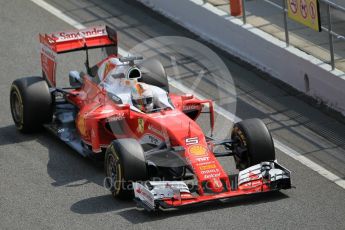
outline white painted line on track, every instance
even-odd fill
[[[331,181],[339,186],[345,190],[345,180],[326,169],[289,147],[285,145],[276,139],[274,140],[275,147],[287,155],[301,163],[319,174],[325,178]],[[65,14],[60,10],[53,6],[43,0],[31,0],[31,1],[67,23],[77,29],[82,29],[86,28],[86,27],[72,18]],[[180,83],[173,79],[169,78],[169,84],[185,93],[193,93],[197,97],[204,100],[203,96],[195,92],[191,92],[189,88]],[[237,117],[223,108],[215,104],[214,108],[217,113],[232,121],[236,122],[241,121],[241,118]],[[121,56],[126,56],[129,54],[125,50],[119,47],[118,51]]]
[[[86,28],[86,27],[70,17],[65,14],[60,10],[46,2],[41,0],[30,0],[39,6],[46,10],[60,19],[64,21],[77,29],[82,29]]]

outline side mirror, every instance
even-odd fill
[[[78,71],[70,71],[69,74],[69,82],[71,87],[76,88],[81,88],[81,87],[83,83],[83,81]]]

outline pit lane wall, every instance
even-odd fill
[[[312,56],[300,50],[293,47],[286,47],[285,42],[281,41],[274,37],[248,24],[244,26],[241,20],[231,17],[208,3],[205,3],[201,0],[136,0],[162,14],[205,39],[245,61],[253,65],[274,77],[290,85],[299,91],[303,92],[322,102],[345,115],[345,76],[344,72],[337,70],[331,71],[331,66]],[[309,76],[307,81],[305,76]]]

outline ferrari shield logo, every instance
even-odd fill
[[[145,123],[143,119],[142,118],[138,118],[138,123],[137,132],[142,133],[144,132],[144,127]]]

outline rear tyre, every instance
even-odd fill
[[[26,133],[32,132],[38,130],[42,125],[42,124],[50,122],[52,119],[52,97],[49,91],[49,88],[45,80],[41,77],[26,77],[19,79],[15,80],[12,84],[10,92],[10,101],[11,111],[12,117],[16,126],[19,131]]]
[[[124,199],[128,199],[133,198],[134,192],[133,194],[132,182],[139,181],[145,181],[148,179],[147,172],[147,168],[144,155],[144,152],[140,144],[137,140],[128,138],[129,139],[122,139],[114,140],[111,144],[107,149],[105,157],[105,170],[106,176],[105,185],[111,192],[114,198]]]
[[[275,160],[275,152],[273,140],[269,131],[264,123],[259,119],[248,119],[235,124],[232,133],[232,138],[235,142],[234,146],[235,158],[236,167],[240,170],[242,170],[256,164],[260,163],[264,161],[268,161]]]

